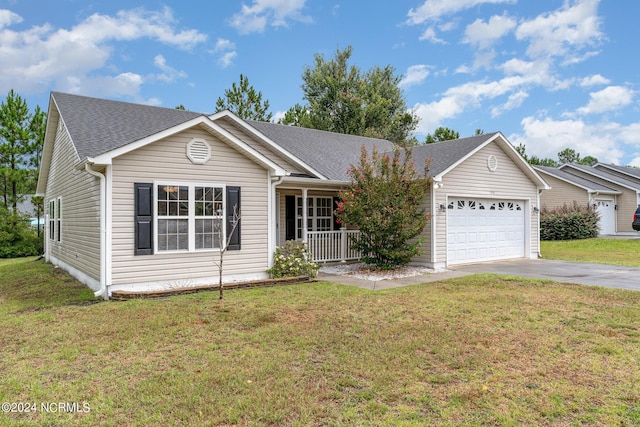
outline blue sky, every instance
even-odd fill
[[[514,145],[525,143],[528,154],[555,158],[558,151],[568,147],[606,162],[640,166],[639,65],[638,56],[640,1],[601,0],[413,0],[372,2],[359,0],[262,0],[194,2],[56,0],[52,1],[0,0],[0,95],[3,99],[12,88],[25,98],[32,109],[38,104],[46,110],[50,90],[170,107],[182,104],[192,111],[214,112],[216,99],[244,73],[269,102],[276,118],[296,103],[302,103],[301,76],[304,67],[312,65],[315,52],[331,58],[337,49],[353,46],[352,63],[365,70],[373,66],[391,65],[404,77],[401,84],[409,107],[420,116],[419,140],[439,126],[451,127],[467,137],[479,129],[489,132],[500,130]]]

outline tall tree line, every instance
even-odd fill
[[[34,194],[37,181],[39,165],[43,146],[46,123],[46,113],[37,106],[31,113],[25,100],[12,89],[0,104],[0,184],[1,198],[0,203],[13,214],[17,214],[17,206],[24,194]]]

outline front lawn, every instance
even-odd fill
[[[631,240],[599,238],[590,239],[563,241],[541,241],[541,253],[543,258],[547,259],[619,265],[636,267],[640,267],[640,239]]]
[[[377,292],[324,282],[259,289],[227,291],[222,303],[215,292],[152,300],[141,300],[81,305],[92,296],[65,275],[43,263],[30,260],[0,265],[0,345],[1,351],[0,402],[35,402],[39,410],[24,414],[0,412],[0,425],[194,425],[282,426],[347,425],[398,426],[453,425],[638,425],[640,418],[640,293],[636,292],[485,275]],[[46,413],[38,405],[50,402],[77,402],[81,411]]]

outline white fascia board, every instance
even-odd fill
[[[497,132],[473,150],[468,153],[448,168],[433,178],[434,181],[442,181],[444,175],[454,169],[466,160],[475,154],[490,143],[494,141],[500,144],[501,147],[507,147],[507,150],[511,150],[514,155],[510,156],[507,154],[515,163],[519,163],[521,168],[525,173],[533,177],[533,181],[537,181],[536,185],[540,189],[546,190],[551,188],[548,185],[524,159],[520,156],[512,145],[508,141],[501,132]]]
[[[94,157],[87,159],[89,163],[103,165],[111,165],[113,159],[143,147],[147,145],[199,125],[204,125],[211,129],[221,136],[246,155],[273,172],[277,176],[283,176],[287,173],[285,170],[216,124],[206,116],[202,115],[180,124],[126,145]]]
[[[325,180],[329,179],[327,177],[286,150],[256,129],[228,110],[225,110],[209,116],[210,120],[215,121],[223,117],[230,118],[248,132],[261,140],[269,147],[290,161],[294,164],[318,177],[320,179]]]
[[[43,146],[40,162],[40,168],[38,177],[38,181],[36,185],[36,193],[42,195],[46,192],[46,184],[48,180],[48,176],[50,171],[50,164],[53,153],[55,142],[57,138],[57,130],[61,121],[66,132],[67,127],[64,125],[64,121],[61,116],[53,95],[50,95]],[[78,160],[80,160],[77,150],[69,133],[69,139],[72,145],[75,154]]]

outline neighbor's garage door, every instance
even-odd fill
[[[450,198],[447,208],[447,264],[455,264],[523,257],[525,256],[525,219],[524,202],[515,200],[499,200],[460,198]]]

